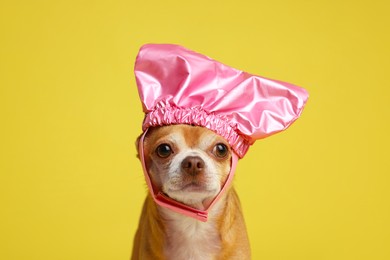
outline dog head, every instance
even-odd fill
[[[150,128],[144,140],[144,150],[145,164],[152,183],[153,189],[161,191],[173,199],[198,209],[205,209],[219,192],[224,184],[230,171],[232,152],[230,147],[225,139],[207,128],[187,125],[170,125],[160,127]]]

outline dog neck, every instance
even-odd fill
[[[220,200],[216,203],[209,213],[209,217],[207,222],[203,222],[198,220],[181,214],[166,208],[157,205],[157,209],[164,224],[166,239],[164,247],[165,256],[175,256],[175,259],[195,259],[213,259],[221,249],[222,245],[219,227],[219,220],[225,208],[226,200],[226,196],[222,196]]]
[[[158,205],[154,200],[151,195],[147,196],[142,213],[138,230],[136,234],[133,252],[132,260],[147,259],[201,260],[208,259],[212,260],[219,259],[231,259],[233,260],[250,259],[250,249],[244,221],[239,200],[234,188],[230,187],[221,198],[209,212],[210,216],[207,222],[203,222]]]

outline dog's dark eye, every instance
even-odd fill
[[[172,150],[170,146],[171,145],[166,144],[162,144],[158,146],[156,150],[157,155],[162,158],[166,158],[170,156],[172,152]]]
[[[216,156],[220,158],[223,158],[227,156],[228,152],[229,151],[227,146],[226,145],[222,143],[218,143],[214,148],[214,150],[213,151]]]

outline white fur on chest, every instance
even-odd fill
[[[184,260],[211,260],[216,258],[221,249],[221,239],[216,221],[212,217],[206,222],[202,222],[192,218],[184,216],[166,209],[163,209],[163,213],[169,220],[166,227],[167,236],[164,249],[167,259]],[[218,209],[213,208],[213,213]]]

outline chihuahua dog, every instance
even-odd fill
[[[226,191],[211,209],[206,223],[157,205],[150,194],[146,198],[135,237],[133,247],[132,260],[206,260],[229,259],[246,260],[250,259],[250,249],[245,225],[238,197],[233,187],[228,187]],[[221,189],[225,182],[230,171],[232,154],[232,150],[226,140],[212,131],[203,127],[187,125],[171,125],[167,126],[149,128],[144,140],[144,151],[145,165],[149,173],[152,186],[161,191],[170,198],[197,209],[202,210],[206,209]]]

